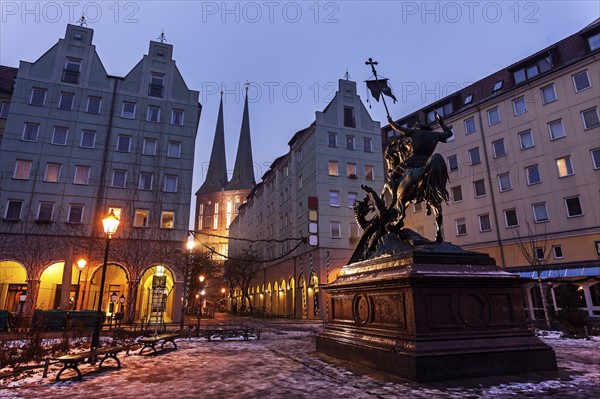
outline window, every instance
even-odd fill
[[[514,113],[515,116],[521,115],[527,111],[525,99],[524,95],[512,101]]]
[[[372,152],[372,139],[370,138],[363,138],[363,142],[364,152]]]
[[[455,220],[456,228],[456,232],[458,236],[467,234],[467,230],[465,220],[464,218],[460,219]]]
[[[69,223],[82,223],[83,213],[84,209],[84,205],[80,204],[70,204],[69,209],[69,211],[67,221]]]
[[[136,103],[134,102],[130,102],[124,101],[123,104],[121,117],[129,119],[134,119],[135,117]]]
[[[520,145],[520,147],[522,150],[534,147],[533,135],[532,134],[531,130],[527,130],[522,132],[518,133]]]
[[[355,163],[347,163],[347,177],[352,178],[356,178],[357,176],[357,167]]]
[[[544,248],[540,247],[536,247],[534,248],[535,254],[535,256],[537,260],[544,260],[545,258],[545,252]]]
[[[56,163],[47,163],[44,177],[44,181],[49,182],[58,182],[60,177],[60,173],[61,165]]]
[[[518,220],[517,216],[516,209],[511,209],[507,210],[504,210],[504,214],[505,222],[507,228],[516,227],[518,226]]]
[[[149,217],[148,219],[149,212],[148,210],[138,209],[135,210],[134,219],[134,227],[148,227],[148,223]]]
[[[339,202],[339,191],[335,190],[330,190],[329,193],[329,205],[332,206],[336,206],[336,207],[340,205]]]
[[[349,192],[348,195],[348,206],[349,208],[353,208],[355,203],[357,200],[358,195],[357,193]]]
[[[592,158],[593,165],[594,169],[600,169],[600,148],[598,148],[590,151]]]
[[[503,85],[503,80],[500,80],[495,83],[493,87],[493,91],[494,93],[502,89]]]
[[[583,212],[579,196],[574,196],[576,197],[565,198],[565,200],[564,200],[568,217],[574,217],[583,216]]]
[[[118,135],[116,151],[119,152],[126,152],[126,153],[130,152],[131,140],[131,136],[122,135]]]
[[[179,142],[169,141],[168,146],[167,152],[167,156],[173,158],[180,158],[181,154],[181,143]]]
[[[573,75],[572,74],[573,84],[574,82],[575,91],[578,92],[582,91],[591,87],[591,83],[590,83],[588,75],[587,70],[585,70]]]
[[[492,146],[494,155],[494,159],[495,158],[501,157],[506,155],[506,151],[503,139],[500,139],[493,142],[492,141]]]
[[[10,108],[10,102],[1,102],[0,107],[0,118],[5,119],[9,116],[8,115]]]
[[[582,117],[583,121],[584,129],[590,129],[595,127],[600,126],[600,118],[598,113],[598,109],[599,108],[595,107],[581,112]]]
[[[499,186],[501,192],[507,191],[512,189],[512,184],[511,180],[510,173],[506,173],[498,175]]]
[[[95,114],[99,114],[100,112],[101,103],[101,99],[100,97],[96,97],[90,96],[89,98],[88,96],[88,101],[86,111],[88,113]]]
[[[500,123],[500,116],[498,108],[497,107],[487,111],[488,121],[489,126],[491,126]]]
[[[165,179],[164,191],[167,192],[173,193],[177,192],[178,179],[178,175],[167,175],[166,174]]]
[[[34,87],[32,90],[32,92],[30,100],[30,105],[40,106],[44,105],[46,93],[46,89],[42,88],[38,88]]]
[[[474,117],[471,117],[465,120],[464,119],[465,133],[468,135],[473,133],[476,132],[476,127]]]
[[[296,157],[297,163],[303,162],[302,161],[302,150],[300,147],[296,152]]]
[[[152,190],[153,175],[152,173],[146,172],[141,172],[140,175],[139,180],[139,184],[138,188],[141,190]]]
[[[550,56],[547,56],[541,59],[540,59],[533,63],[513,72],[513,77],[516,85],[528,79],[530,79],[538,75],[551,69],[552,65],[552,60]]]
[[[338,176],[339,174],[338,165],[339,167],[338,161],[329,161],[329,172],[328,172],[330,176]]]
[[[161,214],[161,228],[165,228],[170,229],[174,228],[174,212],[170,211],[163,211]],[[215,220],[217,216],[215,214]]]
[[[330,221],[330,228],[331,238],[341,238],[341,223],[336,221],[332,221],[331,223]]]
[[[148,95],[154,97],[162,97],[163,95],[164,74],[155,73],[151,73],[151,78],[150,82]]]
[[[455,140],[454,130],[452,126],[447,127],[449,128],[452,134],[451,136],[446,139],[446,142],[450,142]]]
[[[4,218],[8,220],[20,220],[21,211],[23,203],[23,201],[17,200],[8,200]]]
[[[120,188],[125,188],[126,182],[126,176],[127,172],[126,170],[114,169],[113,172],[112,178],[112,182],[111,186],[113,187]]]
[[[53,135],[51,140],[51,144],[60,145],[65,145],[67,141],[68,129],[69,128],[55,126],[54,128]]]
[[[171,124],[176,125],[183,126],[184,122],[184,111],[175,109],[173,110],[172,111]]]
[[[471,165],[475,165],[481,163],[479,149],[477,146],[476,148],[475,148],[468,150],[470,162]]]
[[[147,121],[152,122],[159,122],[160,120],[160,107],[155,106],[151,106],[149,105],[147,109]]]
[[[355,143],[354,136],[348,135],[346,135],[346,149],[351,150],[355,150]]]
[[[457,155],[452,155],[448,157],[447,156],[448,169],[451,171],[457,170],[458,168],[458,166]]]
[[[335,133],[329,132],[328,135],[328,146],[331,147],[337,147],[337,134]]]
[[[557,100],[557,96],[555,90],[555,88],[553,84],[548,85],[542,88],[541,89],[542,104],[545,105],[553,102]]]
[[[421,212],[422,210],[422,204],[420,203],[414,203],[413,206],[413,211],[414,213]]]
[[[155,139],[149,139],[145,138],[143,142],[143,154],[152,156],[156,155],[157,140]]]
[[[554,258],[556,259],[560,259],[564,257],[562,249],[563,248],[559,245],[554,245],[552,248]]]
[[[76,165],[75,170],[75,174],[73,183],[76,184],[87,185],[89,181],[89,179],[90,167],[88,166]]]
[[[95,141],[96,133],[95,131],[87,130],[83,130],[82,133],[80,146],[84,148],[94,148],[95,146]]]
[[[600,48],[600,33],[596,33],[588,38],[588,43],[590,50],[590,51],[594,51]]]
[[[556,159],[556,162],[558,173],[559,178],[570,176],[574,174],[574,172],[571,161],[570,156],[567,156],[562,158]]]
[[[72,110],[75,95],[73,93],[61,92],[61,96],[60,96],[58,108],[62,110]]]
[[[66,83],[77,84],[80,73],[81,64],[82,60],[74,58],[67,58],[66,60],[65,67],[63,71],[62,81]]]
[[[17,160],[15,166],[13,177],[15,179],[24,180],[28,180],[30,176],[32,161],[28,160]]]
[[[368,180],[374,180],[374,167],[371,165],[365,165],[365,179]]]
[[[527,183],[528,185],[532,185],[536,184],[541,183],[541,178],[539,168],[537,164],[525,168]]]
[[[548,127],[550,135],[551,140],[555,140],[566,136],[563,125],[562,120],[563,119],[559,119],[548,123]]]
[[[479,215],[479,221],[480,231],[482,232],[491,231],[491,224],[489,214],[485,214],[483,215]]]
[[[465,97],[463,105],[465,106],[471,103],[473,99],[473,94],[470,94]]]
[[[299,175],[298,178],[298,189],[302,189],[303,185],[303,179],[302,175]]]
[[[536,223],[549,221],[549,218],[547,208],[545,203],[541,203],[537,204],[532,205],[534,217],[534,219]]]
[[[486,195],[485,184],[483,179],[472,182],[474,183],[474,187],[475,197],[481,197],[485,195]]]
[[[34,142],[37,141],[39,129],[39,124],[25,123],[24,128],[22,139],[24,141],[30,141]]]
[[[347,127],[352,127],[352,128],[356,127],[356,124],[354,115],[354,111],[353,107],[344,106],[344,126]]]
[[[463,196],[461,186],[455,186],[451,188],[452,198],[453,202],[460,202],[463,200]]]
[[[54,204],[53,202],[40,202],[39,204],[37,217],[36,219],[37,221],[48,222],[52,221],[53,212]]]

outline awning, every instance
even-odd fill
[[[588,267],[567,269],[545,270],[541,271],[541,278],[544,279],[570,278],[577,277],[600,277],[600,266],[594,266]],[[526,271],[522,272],[513,273],[518,275],[523,278],[537,279],[538,275],[536,271]]]

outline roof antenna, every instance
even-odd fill
[[[350,80],[350,75],[348,71],[348,68],[346,68],[346,72],[344,76],[344,77],[346,80]]]
[[[164,34],[164,29],[163,29],[160,35],[157,39],[158,41],[162,43],[167,41],[166,36]]]

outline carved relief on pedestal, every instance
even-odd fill
[[[362,294],[358,294],[354,296],[352,308],[354,321],[359,325],[366,325],[367,323],[372,321],[373,307],[373,303],[370,297],[366,295]]]
[[[470,327],[483,327],[489,323],[490,309],[489,302],[485,296],[478,293],[470,292],[462,294],[458,300],[458,313],[461,321]]]

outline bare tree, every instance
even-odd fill
[[[239,257],[233,258],[226,260],[224,270],[224,278],[230,282],[235,282],[235,284],[241,291],[243,300],[245,297],[249,305],[250,309],[252,309],[252,304],[249,293],[249,288],[252,281],[261,268],[261,263],[258,258],[257,253],[251,248],[243,248],[242,250],[243,254]],[[245,302],[243,301],[242,308],[245,308]]]

